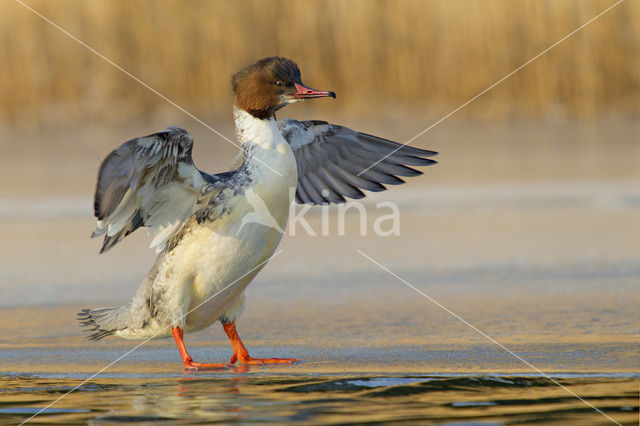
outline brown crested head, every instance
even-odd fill
[[[302,84],[300,71],[296,63],[289,59],[281,57],[269,57],[260,60],[254,64],[247,67],[234,74],[232,78],[232,85],[235,96],[236,105],[256,117],[262,119],[273,117],[276,111],[289,103],[293,103],[305,99],[321,97],[335,97],[335,93],[326,91],[320,91],[309,88]]]

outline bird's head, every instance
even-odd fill
[[[267,57],[235,73],[232,78],[232,86],[234,91],[236,105],[240,108],[261,119],[272,117],[277,110],[290,103],[298,102],[305,99],[325,97],[336,97],[334,92],[328,91],[321,91],[309,88],[302,83],[300,70],[295,62],[289,59],[281,57]]]

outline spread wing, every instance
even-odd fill
[[[402,145],[395,142],[368,134],[358,132],[345,127],[321,121],[299,121],[286,119],[278,122],[281,133],[291,147],[297,162],[298,180],[295,200],[299,203],[315,204],[344,203],[346,197],[357,199],[364,197],[363,189],[375,192],[386,190],[385,184],[400,184],[405,182],[397,176],[407,177],[420,175],[422,172],[407,166],[427,166],[437,163],[428,158],[438,153]]]
[[[98,220],[92,238],[106,233],[101,253],[108,250],[125,237],[141,226],[149,227],[149,234],[154,236],[151,247],[155,247],[157,252],[162,251],[171,237],[175,235],[186,221],[199,210],[206,206],[213,195],[218,192],[224,184],[224,179],[201,172],[194,165],[191,157],[193,142],[192,136],[185,130],[176,127],[172,127],[167,130],[128,141],[109,154],[102,163],[99,173],[94,203],[95,216]]]

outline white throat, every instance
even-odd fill
[[[284,144],[288,145],[282,136],[274,118],[262,119],[257,118],[244,110],[234,105],[234,118],[236,130],[236,137],[242,145],[249,144],[256,145],[264,149],[270,150],[275,149],[280,145]]]
[[[288,187],[295,187],[297,183],[297,169],[295,157],[289,145],[282,135],[274,118],[264,119],[259,119],[234,105],[234,117],[236,128],[236,136],[243,149],[244,161],[248,171],[260,182],[268,185],[273,184],[273,190],[282,185],[288,193]],[[276,180],[280,184],[275,184]]]

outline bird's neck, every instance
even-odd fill
[[[263,119],[258,118],[246,111],[234,105],[234,117],[236,132],[236,137],[243,147],[254,145],[263,149],[268,150],[277,149],[279,145],[286,144],[286,142],[282,136],[278,128],[276,120],[273,116]]]
[[[282,135],[274,118],[260,119],[245,111],[235,105],[234,112],[237,138],[243,148],[243,165],[252,176],[264,183],[277,182],[285,186],[295,186],[297,179],[297,168],[295,158],[289,145]]]

